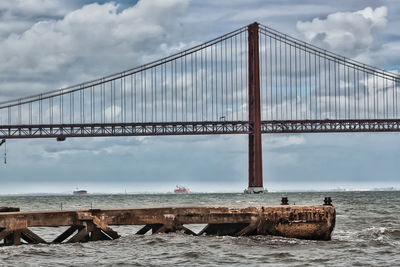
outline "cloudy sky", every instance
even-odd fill
[[[400,70],[400,6],[397,1],[343,0],[332,1],[258,0],[239,1],[193,0],[90,1],[76,0],[1,0],[0,8],[0,100],[5,100],[71,85],[127,69],[203,42],[255,21],[326,49],[387,70]],[[197,136],[72,139],[59,143],[54,140],[9,140],[7,146],[7,165],[0,163],[0,193],[55,192],[69,193],[76,187],[84,188],[92,192],[163,192],[172,191],[176,184],[188,186],[194,191],[242,191],[247,185],[247,136]],[[325,134],[263,135],[264,186],[270,190],[301,190],[343,188],[400,187],[399,163],[400,153],[400,135],[391,133]]]

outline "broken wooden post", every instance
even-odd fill
[[[21,238],[27,242],[28,243],[33,244],[46,243],[48,243],[36,234],[27,228],[23,230],[22,230],[21,234]]]

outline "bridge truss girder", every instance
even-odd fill
[[[80,124],[70,125],[66,124],[60,125],[20,125],[0,126],[0,139],[46,138],[94,137],[129,136],[157,136],[180,135],[204,135],[227,134],[248,134],[252,132],[249,122],[243,121],[224,121],[222,122],[181,122],[159,123],[143,123],[99,124]],[[322,120],[294,121],[261,121],[261,133],[266,134],[293,133],[325,133],[329,132],[333,133],[348,132],[400,132],[400,119],[385,120]]]

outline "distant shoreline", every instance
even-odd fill
[[[0,193],[0,197],[6,196],[59,196],[82,197],[88,196],[107,195],[172,195],[183,196],[172,192],[126,192],[117,193],[99,192],[89,193],[86,195],[78,196],[71,193],[47,193],[41,192],[43,193]],[[400,188],[375,188],[373,189],[342,189],[320,190],[286,190],[272,191],[263,194],[296,193],[332,193],[363,192],[367,193],[368,192],[400,192]],[[242,194],[244,191],[234,191],[230,192],[192,192],[189,194],[184,194],[187,195],[210,194]]]

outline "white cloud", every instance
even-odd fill
[[[360,58],[364,61],[369,59],[367,54],[370,50],[377,49],[374,46],[374,37],[377,33],[385,28],[387,24],[387,8],[384,6],[374,9],[369,7],[355,12],[339,12],[328,15],[325,19],[315,18],[311,21],[302,22],[302,21],[297,22],[297,28],[306,40],[322,47],[340,54],[354,58]]]
[[[54,89],[59,86],[81,82],[138,65],[151,58],[157,58],[169,52],[167,47],[176,46],[176,36],[180,34],[178,18],[184,14],[188,4],[188,0],[174,0],[168,1],[156,0],[148,1],[141,0],[134,6],[119,11],[119,6],[113,2],[101,5],[96,3],[84,6],[67,14],[61,19],[55,20],[49,19],[39,21],[22,33],[14,33],[0,41],[0,62],[1,60],[0,72],[4,81],[18,81],[28,79],[25,83],[20,83],[14,95],[21,95],[35,93],[30,90],[29,83],[33,80],[41,80],[45,89]],[[6,84],[0,83],[4,93],[7,89]]]

